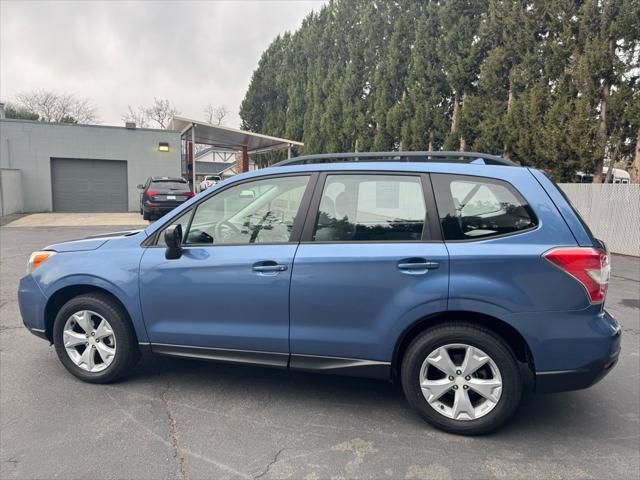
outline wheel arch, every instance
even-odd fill
[[[105,288],[94,285],[86,284],[76,284],[63,287],[53,293],[48,299],[44,310],[45,330],[46,338],[53,344],[53,325],[57,314],[64,304],[73,298],[84,294],[93,293],[99,293],[108,297],[120,305],[127,316],[127,320],[131,325],[137,340],[137,333],[129,311],[124,303],[114,294]]]
[[[531,372],[535,372],[532,354],[527,341],[518,330],[508,323],[496,317],[481,313],[470,311],[459,310],[436,313],[419,319],[406,328],[399,337],[394,348],[392,360],[392,377],[398,378],[403,357],[412,340],[419,334],[427,329],[453,320],[466,322],[479,325],[487,328],[502,338],[512,350],[519,362],[527,365]]]

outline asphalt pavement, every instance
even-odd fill
[[[311,479],[369,478],[384,479],[514,478],[615,479],[640,477],[640,258],[613,256],[613,274],[606,306],[623,325],[622,356],[617,366],[603,381],[588,390],[543,396],[527,395],[514,420],[493,434],[473,439],[439,432],[418,418],[405,401],[399,386],[382,381],[291,372],[146,356],[127,380],[107,386],[84,384],[67,373],[57,359],[53,348],[23,328],[17,302],[17,286],[31,252],[49,244],[126,227],[4,227],[0,231],[0,479],[39,479],[58,478],[125,479],[274,478]],[[215,308],[216,299],[203,299],[203,308]]]

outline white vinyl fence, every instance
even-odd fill
[[[596,237],[604,241],[608,245],[610,252],[628,255],[640,256],[640,184],[559,184],[560,188],[566,193],[574,207],[577,209]]]

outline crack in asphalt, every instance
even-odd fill
[[[187,465],[187,461],[179,445],[177,429],[177,423],[173,415],[171,408],[171,403],[167,396],[170,389],[170,385],[168,381],[166,390],[162,392],[160,396],[169,421],[170,431],[170,442],[174,450],[174,456],[178,462],[181,475],[184,480],[191,480]]]
[[[182,450],[186,455],[203,461],[216,467],[228,473],[233,476],[247,480],[252,480],[252,477],[244,473],[237,470],[230,466],[196,452],[186,449]],[[140,420],[121,404],[107,391],[107,395],[122,412],[126,417],[158,441],[170,448],[174,446],[162,436],[157,433],[144,424]],[[155,402],[163,402],[162,399],[157,396],[149,397]],[[116,389],[115,387],[111,386],[110,389]]]
[[[273,465],[274,465],[278,462],[279,458],[279,457],[286,448],[282,448],[275,454],[273,460],[267,464],[265,468],[262,472],[252,478],[256,480],[263,477],[268,474],[268,473]]]

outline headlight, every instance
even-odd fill
[[[27,274],[31,273],[34,270],[52,256],[57,253],[53,251],[36,251],[31,254],[28,263],[27,270]]]

